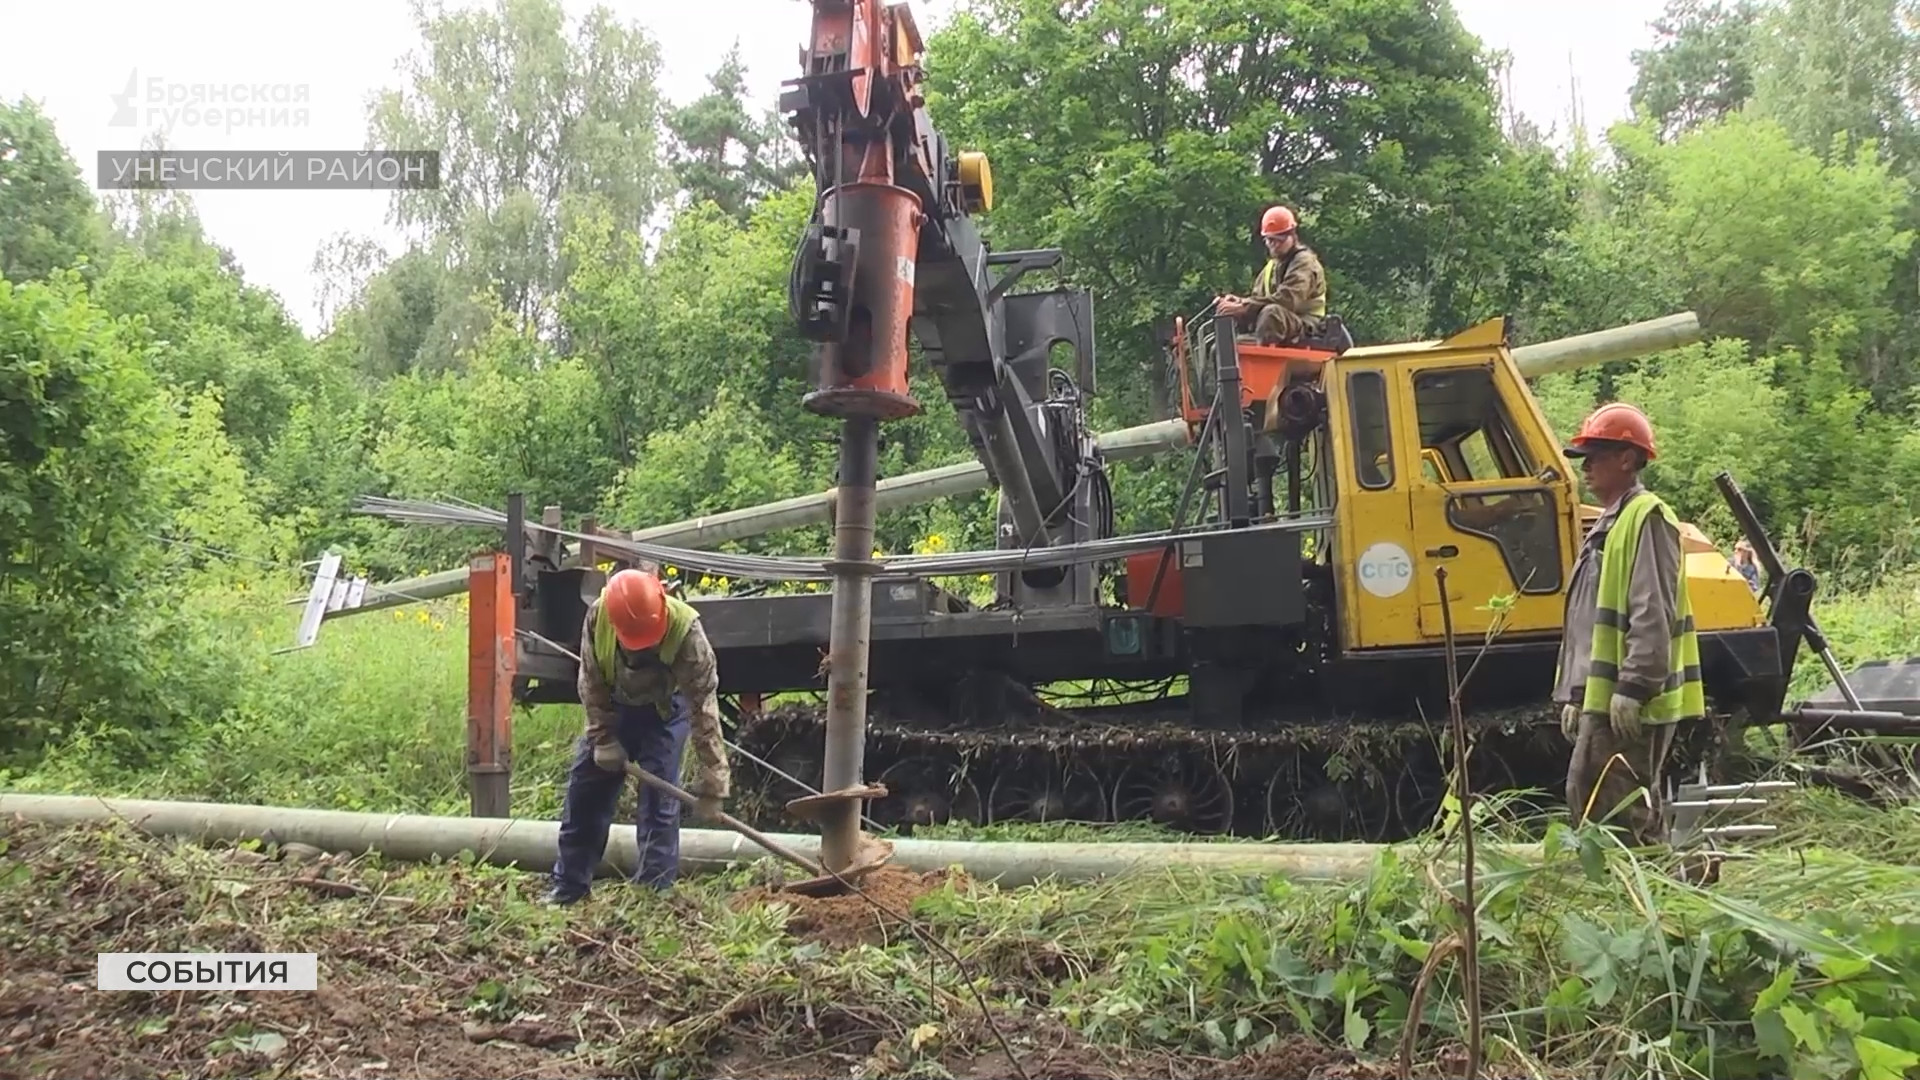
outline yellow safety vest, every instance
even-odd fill
[[[1284,264],[1270,257],[1261,271],[1256,277],[1252,293],[1256,296],[1271,296],[1278,279],[1284,271]],[[1322,295],[1316,299],[1308,312],[1304,313],[1316,317],[1324,317],[1326,313],[1326,297]],[[1286,262],[1290,263],[1297,254],[1307,250],[1304,246],[1298,246],[1286,256]]]
[[[690,605],[672,596],[665,597],[668,614],[668,628],[661,642],[649,652],[656,655],[661,663],[670,666],[698,615],[697,610]],[[607,683],[612,686],[616,682],[618,641],[611,624],[610,614],[605,604],[603,592],[602,603],[595,621],[592,646],[595,659]]]
[[[1604,541],[1591,650],[1591,660],[1582,706],[1583,712],[1608,714],[1624,651],[1630,579],[1643,526],[1649,514],[1658,513],[1675,522],[1671,509],[1653,492],[1643,491],[1624,506]],[[1706,711],[1698,647],[1683,558],[1678,573],[1675,622],[1671,643],[1668,675],[1656,696],[1642,704],[1642,721],[1658,724],[1703,717]]]

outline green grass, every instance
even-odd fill
[[[300,609],[275,602],[292,591],[281,581],[217,598],[224,615],[239,626],[230,670],[241,685],[240,705],[226,715],[202,718],[176,734],[171,751],[160,760],[127,762],[128,754],[111,732],[81,733],[54,750],[32,773],[0,777],[0,787],[21,791],[55,791],[388,812],[466,813],[465,771],[467,644],[464,596],[326,622],[312,648],[272,655],[293,643]],[[578,706],[538,706],[514,710],[514,808],[525,816],[557,816],[572,743],[581,726]]]
[[[770,872],[763,864],[688,882],[671,901],[609,885],[584,907],[560,913],[535,906],[539,877],[471,864],[397,865],[370,856],[318,872],[355,892],[333,897],[295,886],[315,869],[237,864],[201,849],[141,838],[115,827],[0,832],[0,899],[16,917],[0,924],[0,960],[22,979],[95,951],[317,951],[331,986],[383,1015],[505,1021],[521,1015],[580,1039],[568,1059],[589,1075],[705,1076],[720,1055],[774,1060],[836,1048],[866,1062],[865,1076],[945,1076],[996,1046],[951,963],[899,928],[864,945],[825,944],[792,927],[788,904],[742,905],[737,894]],[[1806,1076],[1893,1080],[1920,1063],[1920,869],[1879,864],[1853,850],[1776,851],[1731,864],[1708,891],[1674,880],[1665,861],[1635,857],[1599,828],[1551,830],[1540,862],[1523,864],[1483,849],[1478,884],[1484,1041],[1496,1076]],[[1386,857],[1366,879],[1339,885],[1172,870],[1079,887],[952,882],[913,902],[912,916],[958,955],[1018,1050],[1040,1057],[1062,1032],[1142,1066],[1141,1052],[1172,1051],[1190,1061],[1262,1054],[1300,1034],[1369,1059],[1392,1058],[1405,1031],[1422,961],[1460,926],[1458,852],[1427,844]],[[170,996],[59,995],[70,1009],[114,1009],[85,1023],[48,1013],[37,1020],[95,1033],[157,1024],[189,1073],[202,1047],[234,1045],[238,1021],[201,1007],[181,1013]],[[1421,1018],[1416,1060],[1428,1061],[1463,1039],[1458,960],[1439,964]],[[331,1034],[325,1017],[271,1012],[246,1018],[319,1035]],[[930,1023],[939,1038],[915,1051],[911,1035]],[[1218,1075],[1266,1075],[1244,1062]]]

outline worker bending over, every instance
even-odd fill
[[[1322,331],[1327,309],[1327,284],[1324,269],[1316,254],[1298,240],[1296,219],[1286,206],[1273,206],[1264,213],[1261,230],[1270,257],[1254,281],[1250,297],[1229,295],[1216,299],[1217,313],[1235,318],[1243,334],[1250,329],[1259,345],[1299,344]]]
[[[1565,453],[1579,459],[1588,488],[1606,507],[1584,542],[1569,585],[1553,701],[1561,705],[1561,728],[1573,744],[1566,790],[1574,823],[1607,816],[1638,787],[1645,787],[1648,799],[1636,798],[1622,813],[1635,842],[1644,845],[1660,844],[1662,771],[1677,722],[1705,716],[1697,640],[1683,569],[1677,520],[1667,504],[1640,483],[1640,472],[1656,455],[1650,422],[1636,407],[1614,402],[1594,410]]]
[[[593,873],[603,857],[629,757],[645,770],[671,783],[679,782],[683,748],[691,732],[698,775],[686,790],[699,797],[698,815],[709,820],[719,813],[731,783],[717,704],[718,662],[692,606],[667,594],[658,576],[629,568],[615,573],[587,611],[582,628],[578,690],[585,713],[585,733],[579,740],[568,779],[549,900],[570,905],[588,894]],[[664,890],[678,877],[680,802],[642,784],[637,800],[636,843],[639,859],[632,881]]]

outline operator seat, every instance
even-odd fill
[[[1327,352],[1338,355],[1354,347],[1355,343],[1339,314],[1330,313],[1324,317],[1318,331],[1297,342],[1290,342],[1270,347],[1302,349]],[[1243,345],[1259,345],[1259,340],[1254,334],[1236,334],[1236,342]]]
[[[1354,347],[1355,343],[1339,314],[1330,313],[1324,318],[1318,331],[1306,337],[1301,343],[1302,347],[1315,350],[1322,350],[1340,354]]]

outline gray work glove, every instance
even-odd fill
[[[1641,734],[1641,702],[1616,692],[1610,700],[1609,717],[1612,730],[1618,740],[1636,740]]]
[[[1560,726],[1564,736],[1570,741],[1577,740],[1580,715],[1580,706],[1571,702],[1562,706],[1560,714]]]
[[[698,795],[696,803],[693,809],[695,818],[702,821],[718,823],[719,817],[724,808],[724,801],[720,796]]]
[[[616,773],[623,772],[628,759],[624,749],[617,740],[608,740],[594,744],[592,754],[594,762],[600,769]]]

